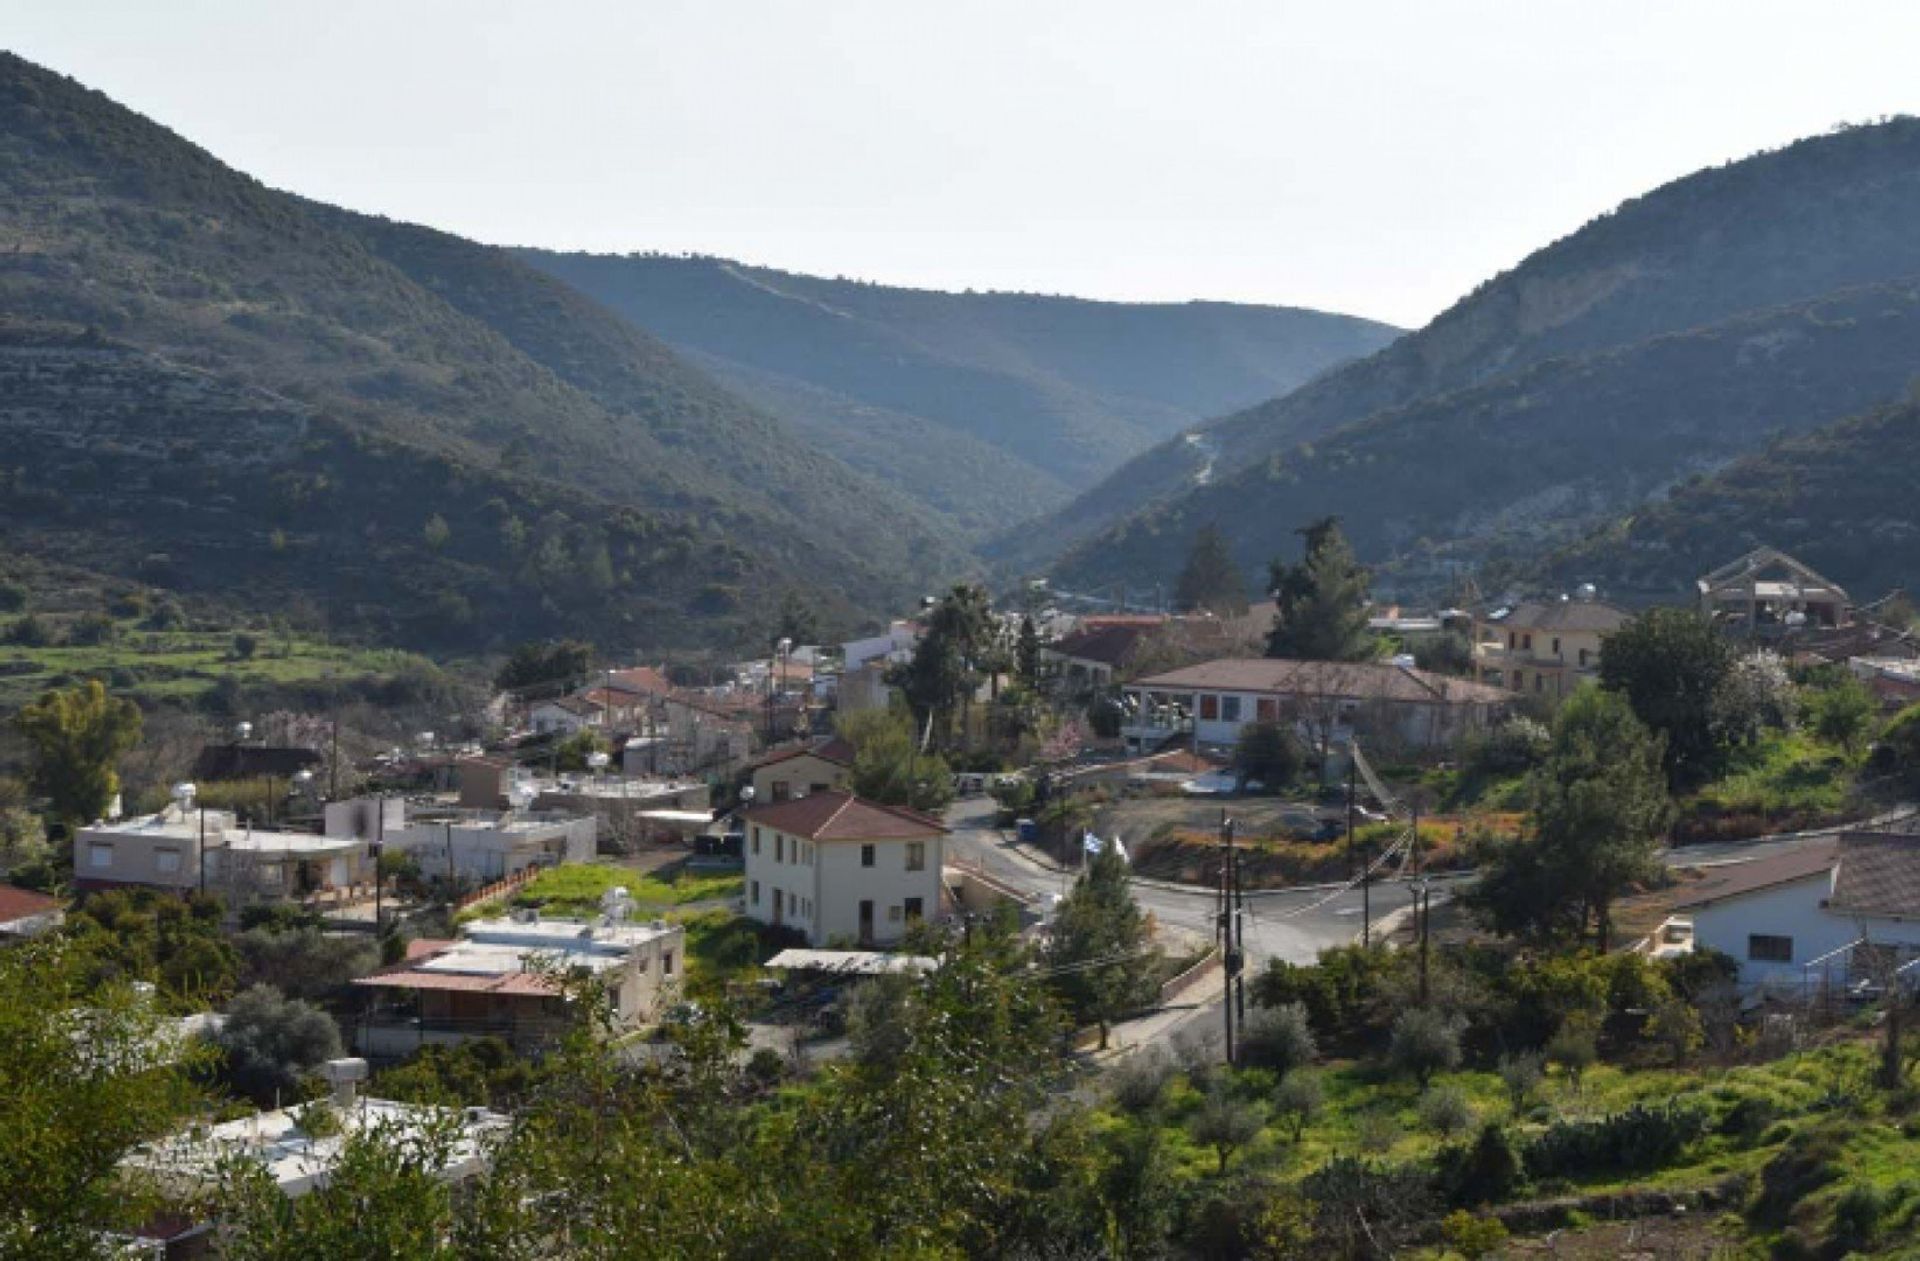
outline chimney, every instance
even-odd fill
[[[329,1060],[320,1067],[320,1076],[333,1087],[333,1104],[342,1109],[350,1108],[357,1100],[357,1084],[367,1079],[369,1072],[368,1061],[358,1057]]]

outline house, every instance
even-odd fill
[[[684,960],[684,927],[664,922],[629,923],[630,902],[614,889],[603,901],[604,914],[594,920],[544,918],[533,912],[469,922],[457,940],[422,939],[409,943],[407,958],[352,982],[370,1001],[357,1027],[357,1045],[364,1055],[398,1059],[429,1043],[450,1044],[484,1036],[499,1037],[520,1049],[533,1050],[549,1043],[571,1026],[572,1016],[555,974],[573,971],[597,977],[607,985],[616,1026],[631,1029],[652,1019],[678,989]]]
[[[604,725],[605,709],[600,703],[582,697],[562,696],[537,702],[529,710],[528,720],[535,734],[569,736],[587,729]]]
[[[373,859],[366,839],[260,830],[240,825],[230,811],[194,808],[187,797],[154,814],[77,829],[74,842],[74,884],[81,890],[136,886],[176,891],[212,890],[234,902],[281,901],[321,894],[340,894],[373,881]]]
[[[1902,657],[1851,657],[1846,662],[1847,668],[1867,689],[1884,710],[1897,710],[1920,700],[1920,662]]]
[[[1851,621],[1852,607],[1847,591],[1794,558],[1772,547],[1760,547],[1696,580],[1700,612],[1731,633],[1768,639],[1805,631],[1844,627]]]
[[[61,926],[64,920],[65,903],[59,898],[5,884],[0,884],[0,941],[25,939],[39,936]]]
[[[911,659],[921,633],[920,628],[915,622],[896,620],[880,635],[846,642],[842,645],[843,671],[850,673],[870,662],[878,661],[882,666],[903,663]]]
[[[490,810],[453,807],[411,807],[399,799],[361,798],[325,806],[328,835],[379,839],[389,849],[411,855],[427,878],[447,878],[451,883],[474,885],[489,883],[532,867],[591,861],[596,852],[597,823],[593,815],[576,811]],[[375,829],[365,822],[374,810],[384,810],[387,818]]]
[[[356,1085],[369,1069],[363,1060],[333,1060],[322,1066],[320,1075],[334,1085],[331,1099],[267,1111],[212,1124],[198,1123],[170,1137],[139,1147],[122,1162],[127,1171],[152,1179],[171,1207],[137,1232],[145,1254],[179,1259],[215,1255],[214,1224],[187,1207],[204,1203],[239,1166],[256,1166],[287,1199],[296,1199],[327,1185],[350,1140],[358,1134],[378,1134],[409,1147],[432,1134],[436,1141],[420,1144],[423,1150],[435,1148],[440,1136],[445,1136],[444,1159],[434,1174],[445,1182],[458,1184],[488,1169],[495,1140],[504,1136],[510,1122],[505,1115],[482,1108],[455,1108],[360,1097]]]
[[[1132,752],[1152,752],[1178,736],[1204,745],[1235,746],[1245,725],[1279,721],[1292,724],[1303,740],[1323,755],[1356,735],[1413,749],[1445,749],[1466,733],[1488,726],[1513,700],[1506,690],[1388,662],[1325,662],[1264,658],[1225,658],[1140,679],[1123,686],[1129,715],[1120,732]]]
[[[674,775],[710,772],[728,776],[749,757],[754,746],[753,714],[757,706],[750,700],[744,707],[692,692],[679,691],[661,700],[664,743],[656,747],[657,764],[652,768],[656,773]]]
[[[1852,832],[1751,861],[1716,868],[1675,905],[1675,912],[1691,920],[1694,947],[1717,949],[1739,961],[1741,987],[1779,990],[1871,980],[1882,959],[1899,964],[1920,956],[1920,835],[1888,832]]]
[[[1585,594],[1592,589],[1583,587],[1581,597],[1525,603],[1497,609],[1473,622],[1473,664],[1476,680],[1521,694],[1541,696],[1557,703],[1597,675],[1604,641],[1630,619],[1630,613]]]
[[[895,944],[913,921],[939,913],[945,826],[934,818],[909,809],[870,802],[835,789],[767,804],[746,812],[746,914],[760,922],[802,930],[811,946],[848,941],[864,946]]]
[[[1039,651],[1042,668],[1053,681],[1056,689],[1068,695],[1081,695],[1109,688],[1122,675],[1142,642],[1161,629],[1163,619],[1127,619],[1088,624]]]
[[[845,788],[855,759],[855,749],[842,738],[830,738],[775,751],[763,756],[753,765],[752,780],[755,801],[773,803],[812,793]]]

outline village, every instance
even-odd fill
[[[424,1133],[454,1126],[437,1177],[472,1178],[511,1127],[515,1090],[469,1087],[453,1113],[436,1100],[461,1074],[530,1075],[586,1035],[595,1053],[637,1073],[681,1072],[701,1035],[726,1030],[719,1055],[762,1081],[799,1081],[871,1050],[901,986],[928,983],[976,935],[1006,943],[1061,1004],[1072,1081],[1125,1080],[1208,1059],[1246,1069],[1364,1037],[1346,1016],[1290,997],[1347,952],[1417,960],[1422,995],[1434,965],[1457,987],[1501,938],[1579,948],[1690,978],[1684,1052],[1788,1039],[1868,1019],[1894,1038],[1920,972],[1920,643],[1891,602],[1863,604],[1795,559],[1764,547],[1700,577],[1696,606],[1625,609],[1591,588],[1427,610],[1349,603],[1336,528],[1310,541],[1299,585],[1252,605],[1189,590],[1186,612],[1110,611],[1030,585],[997,609],[982,588],[932,597],[878,633],[832,645],[780,638],[717,682],[681,682],[667,663],[591,662],[583,648],[531,644],[504,667],[484,714],[357,762],[337,757],[338,732],[310,722],[305,742],[268,738],[247,721],[201,748],[161,805],[73,821],[62,853],[9,846],[10,867],[31,887],[0,887],[6,938],[27,947],[71,936],[138,972],[145,1051],[220,1081],[253,1108],[140,1146],[123,1167],[154,1176],[175,1205],[202,1203],[232,1160],[257,1161],[282,1195],[324,1189],[359,1132]],[[1643,760],[1661,804],[1583,806],[1571,833],[1556,837],[1548,785],[1566,759]],[[1580,1073],[1591,1042],[1630,1062],[1625,1014],[1567,1012],[1545,1057]],[[163,1257],[192,1257],[213,1246],[214,1210],[160,1213],[128,1239]],[[1435,1062],[1459,1064],[1464,1026],[1445,1025]],[[1687,672],[1710,660],[1714,695],[1689,697]],[[1570,850],[1557,872],[1524,856],[1551,842]],[[1258,1120],[1192,1122],[1196,1138]],[[53,799],[14,812],[45,811],[49,837],[62,823]]]

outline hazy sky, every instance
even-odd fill
[[[10,0],[4,34],[12,49],[103,90],[277,187],[494,241],[607,251],[700,251],[796,269],[926,286],[1022,289],[1128,299],[1216,298],[1316,306],[1417,325],[1482,280],[1622,200],[1686,172],[1849,121],[1920,109],[1920,4],[1509,0],[1505,3],[960,0],[629,0],[579,1]]]

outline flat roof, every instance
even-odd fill
[[[821,950],[790,948],[781,951],[766,963],[766,967],[794,970],[819,971],[850,975],[877,975],[897,973],[923,974],[937,969],[938,961],[929,957],[891,954],[882,952]]]

